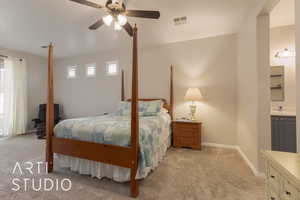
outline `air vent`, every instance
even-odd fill
[[[182,17],[174,18],[173,22],[174,20],[174,25],[176,26],[186,24],[187,22],[187,17],[185,16]]]

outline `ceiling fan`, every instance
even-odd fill
[[[135,10],[127,10],[123,0],[107,0],[105,6],[103,6],[93,2],[85,0],[69,0],[71,1],[91,7],[98,9],[102,9],[106,11],[108,15],[98,20],[92,25],[88,28],[91,30],[95,30],[97,29],[104,24],[108,26],[110,26],[114,21],[114,29],[116,30],[120,30],[123,28],[125,29],[127,33],[131,36],[133,35],[133,29],[132,27],[127,20],[127,17],[137,17],[141,18],[158,19],[160,18],[160,12],[158,11]]]

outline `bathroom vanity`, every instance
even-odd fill
[[[272,144],[272,151],[296,152],[297,147],[296,144],[296,116],[295,112],[279,111],[272,111],[271,116],[271,122]]]
[[[294,104],[286,103],[291,101],[285,93],[286,93],[285,89],[290,89],[286,86],[285,77],[285,66],[272,66],[271,69],[270,81],[271,97],[272,102],[271,105],[271,122],[272,150],[275,151],[292,152],[296,152],[297,148],[296,139],[296,113]]]

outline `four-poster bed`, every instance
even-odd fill
[[[47,114],[47,133],[46,154],[47,168],[48,172],[53,172],[53,161],[54,153],[85,159],[122,167],[130,169],[130,174],[131,196],[136,198],[138,195],[138,187],[136,178],[139,162],[139,154],[140,148],[139,132],[140,128],[139,117],[139,101],[148,101],[159,100],[157,99],[139,99],[138,90],[138,69],[137,38],[137,27],[134,27],[133,32],[133,56],[132,79],[132,95],[130,100],[131,102],[131,114],[130,145],[126,146],[122,146],[111,144],[104,144],[88,141],[84,141],[71,138],[61,138],[54,135],[54,128],[53,109],[54,105],[53,98],[54,98],[53,91],[53,45],[49,44],[48,71],[48,91]],[[173,71],[171,66],[170,89],[170,104],[168,105],[165,100],[161,100],[164,102],[164,108],[166,108],[172,117],[173,101]],[[121,99],[125,101],[124,82],[124,72],[122,71],[122,87]]]

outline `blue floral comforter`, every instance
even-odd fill
[[[129,146],[130,142],[130,133],[131,123],[129,116],[120,116],[111,114],[101,116],[84,118],[72,119],[65,120],[56,125],[54,131],[55,137],[74,139],[83,141],[87,141],[104,144],[109,144],[121,146]],[[171,122],[169,114],[165,113],[161,113],[156,116],[144,117],[140,117],[139,137],[140,151],[140,167],[147,167],[152,165],[152,157],[157,149],[162,143],[165,138],[164,134],[162,130],[169,127]]]

